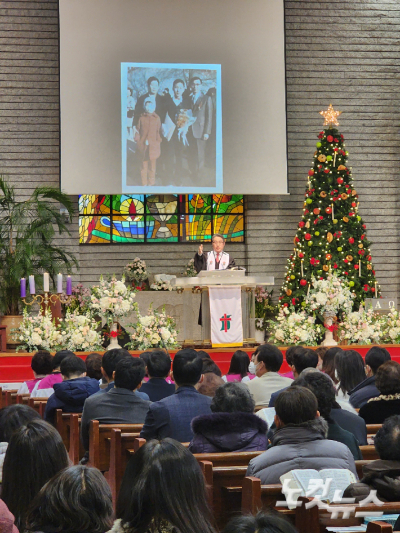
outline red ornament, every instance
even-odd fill
[[[338,267],[339,266],[335,263],[333,266],[334,269],[337,269]]]
[[[336,143],[340,141],[336,138],[334,138],[334,142]]]
[[[320,211],[320,210],[319,208],[315,208],[313,211],[313,212],[315,215],[319,215]]]
[[[337,148],[339,147],[335,147],[334,150],[334,152],[338,152],[339,149]]]
[[[354,269],[358,270],[359,269],[359,265],[357,264],[355,264],[354,267]]]
[[[333,197],[332,200],[336,202],[338,199],[339,201],[339,197]]]
[[[327,214],[331,214],[332,213],[332,209],[331,207],[327,207],[325,210],[325,211]]]
[[[348,261],[347,258],[346,260],[345,258],[344,261],[347,265]]]
[[[297,243],[301,241],[300,240],[296,235],[295,240]]]
[[[371,261],[372,258],[370,254],[368,257],[367,255],[367,260],[370,261]]]
[[[314,169],[313,171],[312,169],[308,171],[308,175],[311,176],[315,175],[314,174]]]
[[[321,131],[318,136],[319,139],[323,138],[324,134],[324,133],[325,132]]]
[[[305,216],[307,214],[309,214],[309,210],[306,209],[304,212]]]
[[[312,237],[311,234],[307,233],[305,235],[305,240],[309,241],[309,239],[310,241]]]
[[[363,288],[366,293],[369,289],[369,285],[367,284],[365,284]]]
[[[326,174],[330,172],[329,168],[325,168],[324,170],[324,174],[325,172]]]
[[[351,236],[348,240],[349,243],[352,244],[354,243],[354,238],[352,237]]]
[[[300,281],[300,285],[303,286],[307,285],[307,280],[305,279],[301,279]]]
[[[375,275],[375,271],[373,270],[372,269],[372,274]]]
[[[365,234],[361,235],[361,240],[363,240],[365,238]]]
[[[333,136],[329,135],[327,137],[327,141],[330,142],[334,141],[333,140]]]
[[[284,307],[288,307],[288,303],[284,303],[283,305]]]
[[[317,217],[321,220],[323,220],[323,216],[321,216]]]
[[[299,252],[298,256],[300,259],[304,257],[304,254],[301,252]]]
[[[292,298],[292,303],[294,306],[296,302],[296,298]]]
[[[318,219],[317,217],[314,221],[314,225],[316,225],[318,223]]]
[[[302,221],[299,222],[299,227],[301,228],[305,226],[305,223]]]
[[[351,212],[349,212],[349,216],[351,217],[355,215],[355,213]]]
[[[348,275],[348,272],[346,271],[343,273],[346,275]]]
[[[337,178],[337,183],[341,185],[342,183],[343,185],[343,181],[344,181],[342,177],[338,177],[340,178]]]
[[[364,256],[365,251],[361,249],[361,250],[358,251],[358,254],[362,256],[363,254]]]
[[[351,205],[354,209],[357,205],[357,203],[356,202],[352,202]]]
[[[369,290],[371,290],[371,292],[375,292],[375,288],[373,287]]]

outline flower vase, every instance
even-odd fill
[[[265,335],[265,331],[263,330],[258,330],[256,327],[255,332],[255,341],[260,344],[262,344],[264,343]]]
[[[333,332],[329,329],[333,324],[333,316],[326,314],[324,314],[324,325],[326,329],[325,334],[325,338],[323,342],[320,344],[323,346],[335,346],[339,344],[334,340],[333,336]]]
[[[110,343],[108,347],[107,346],[107,350],[115,349],[119,349],[123,348],[118,344],[118,324],[117,322],[113,322],[110,331]]]

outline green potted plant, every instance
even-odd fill
[[[37,285],[41,286],[43,272],[48,272],[54,284],[58,272],[70,272],[72,267],[77,265],[77,261],[73,254],[54,243],[57,234],[70,233],[66,223],[72,219],[73,211],[73,205],[71,199],[57,188],[45,187],[37,187],[28,199],[17,199],[14,187],[7,182],[4,176],[0,176],[0,313],[5,315],[2,319],[2,324],[7,324],[7,343],[15,343],[10,336],[10,328],[19,326],[21,305],[20,292],[20,279],[34,274]],[[60,205],[67,209],[67,219],[60,211]]]

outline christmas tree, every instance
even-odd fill
[[[344,138],[335,127],[339,125],[337,118],[341,114],[330,105],[327,111],[319,112],[324,116],[327,129],[319,133],[313,164],[308,173],[308,181],[303,208],[303,214],[294,241],[294,251],[288,260],[287,270],[280,297],[281,305],[288,306],[292,304],[297,308],[305,306],[304,299],[310,287],[312,277],[323,280],[330,273],[336,272],[342,279],[347,279],[354,296],[354,310],[358,308],[365,298],[379,297],[379,289],[375,277],[370,248],[371,242],[367,239],[366,226],[358,212],[359,203],[351,172],[347,165],[348,153],[345,149]]]

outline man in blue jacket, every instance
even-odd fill
[[[151,404],[140,436],[148,440],[170,437],[180,442],[188,442],[192,440],[191,420],[197,416],[211,414],[210,406],[212,399],[199,393],[196,389],[196,385],[202,381],[202,361],[194,349],[183,349],[176,353],[173,363],[173,377],[176,384],[176,391],[173,395]]]
[[[369,399],[379,396],[380,393],[375,384],[375,375],[379,367],[385,362],[391,359],[390,353],[384,348],[377,346],[373,346],[367,353],[365,357],[366,371],[366,379],[357,385],[354,389],[349,392],[349,401],[354,408],[360,408],[367,403]]]
[[[147,363],[147,373],[149,377],[148,381],[142,384],[140,392],[147,394],[151,402],[155,402],[172,395],[175,393],[175,384],[167,383],[166,379],[169,375],[171,368],[171,358],[164,350],[156,350],[150,353]]]
[[[86,366],[84,361],[75,355],[71,355],[63,359],[60,366],[60,370],[63,378],[63,382],[54,384],[54,392],[49,398],[46,405],[44,417],[47,422],[55,424],[55,413],[57,409],[61,409],[65,412],[74,413],[81,413],[86,399],[90,396],[99,391],[99,384],[97,380],[92,378],[86,377]]]

